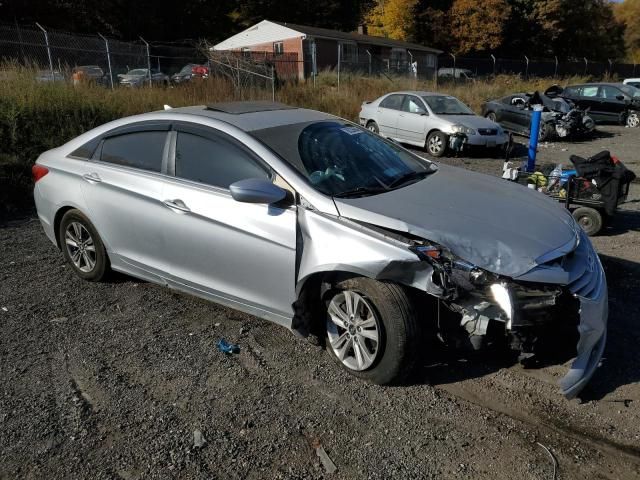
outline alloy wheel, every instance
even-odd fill
[[[359,371],[365,370],[372,366],[375,361],[380,350],[380,330],[378,318],[368,301],[361,294],[346,289],[334,296],[328,305],[328,317],[326,323],[327,335],[332,350],[338,359],[349,369]]]
[[[438,135],[434,135],[429,139],[428,146],[430,153],[436,155],[441,152],[443,145],[442,139]]]
[[[628,127],[633,128],[637,128],[640,124],[640,118],[637,113],[632,113],[627,117],[627,121],[626,122]]]
[[[71,260],[75,267],[82,272],[87,273],[91,272],[95,267],[97,259],[94,241],[86,227],[82,223],[74,221],[69,224],[65,231],[65,244]]]

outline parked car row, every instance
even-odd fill
[[[205,65],[193,64],[187,64],[178,72],[170,76],[156,69],[140,68],[131,69],[123,74],[117,74],[115,83],[127,87],[139,87],[150,84],[160,86],[167,86],[181,84],[196,79],[208,78],[210,69]],[[85,65],[72,68],[70,80],[75,85],[90,83],[107,86],[111,84],[108,74],[100,66],[94,65]],[[64,74],[57,70],[40,70],[34,79],[39,82],[65,82],[67,79]]]
[[[446,94],[422,91],[408,91],[392,92],[372,101],[363,101],[359,115],[359,124],[370,130],[394,141],[424,148],[431,156],[440,157],[450,152],[477,147],[486,147],[499,150],[508,143],[508,132],[526,136],[530,135],[532,116],[535,109],[540,109],[542,113],[539,135],[540,142],[558,138],[583,138],[592,135],[598,122],[616,122],[631,127],[640,127],[640,90],[631,84],[633,79],[629,79],[623,83],[589,83],[564,87],[553,85],[544,92],[516,93],[494,100],[489,100],[482,105],[481,115],[477,115],[457,98]],[[441,69],[443,74],[452,73]]]

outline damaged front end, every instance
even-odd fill
[[[595,121],[584,111],[573,107],[571,110],[565,113],[561,112],[553,112],[553,123],[555,127],[555,133],[559,138],[563,138],[588,134],[594,131],[595,127]]]
[[[441,305],[446,307],[450,315],[438,315],[438,335],[445,343],[460,346],[461,335],[467,338],[466,345],[477,350],[496,339],[505,341],[511,349],[519,352],[521,361],[526,364],[538,364],[564,351],[569,358],[575,357],[569,372],[560,382],[562,393],[568,398],[574,398],[588,382],[600,362],[606,341],[607,303],[606,281],[601,264],[587,237],[579,232],[574,246],[566,246],[541,258],[538,266],[517,278],[508,278],[489,272],[455,256],[446,248],[428,241],[412,240],[409,248],[433,268],[431,294],[436,293]]]

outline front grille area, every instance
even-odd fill
[[[480,135],[488,136],[492,136],[497,135],[497,129],[483,128],[478,129],[478,131]]]

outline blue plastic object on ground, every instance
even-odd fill
[[[542,105],[534,105],[531,119],[530,134],[530,138],[528,152],[528,157],[526,167],[526,172],[534,172],[535,168],[536,158],[542,112]]]
[[[217,344],[218,349],[222,352],[229,354],[237,354],[241,351],[239,345],[235,344],[228,343],[225,339],[220,339]]]

